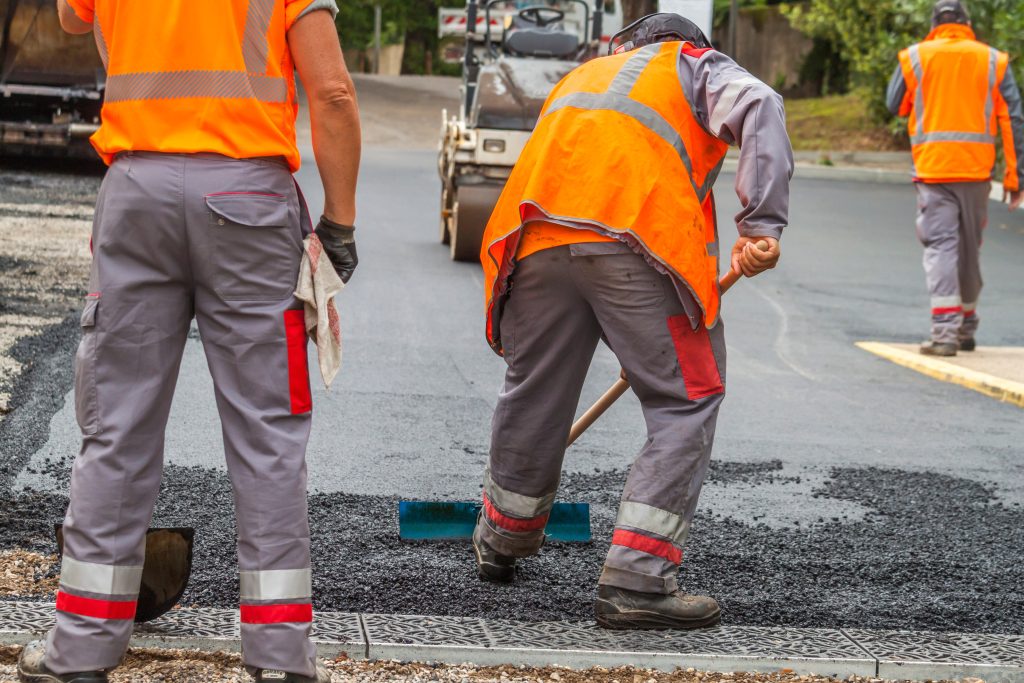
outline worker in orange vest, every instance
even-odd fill
[[[1024,199],[1024,171],[1019,158],[1024,149],[1024,110],[1007,54],[976,40],[966,6],[959,0],[940,0],[933,7],[932,31],[924,41],[902,51],[888,90],[888,106],[893,115],[908,116],[918,200],[917,234],[924,247],[924,266],[931,297],[931,339],[920,346],[920,353],[933,356],[955,356],[958,351],[974,351],[979,320],[977,309],[981,287],[980,249],[987,218],[997,138],[1001,133],[1005,155],[1004,202],[1008,197],[1011,211],[1018,209]]]
[[[101,683],[121,659],[129,643],[140,588],[146,534],[160,486],[165,428],[191,320],[195,316],[214,383],[236,504],[243,660],[258,681],[327,683],[330,674],[317,663],[311,638],[312,598],[305,451],[312,421],[303,304],[295,296],[305,239],[314,228],[292,174],[301,162],[296,143],[296,68],[308,93],[314,146],[327,201],[316,234],[338,275],[347,281],[358,262],[354,243],[355,189],[360,150],[358,109],[337,36],[335,0],[221,0],[215,1],[57,0],[61,22],[68,33],[92,33],[108,71],[101,125],[91,142],[109,167],[98,196],[92,239],[94,250],[89,288],[82,317],[82,339],[75,361],[75,408],[84,441],[72,471],[55,625],[45,640],[27,645],[17,665],[22,682]]]
[[[481,256],[485,275],[487,339],[508,365],[495,413],[489,466],[485,476],[482,511],[473,538],[478,574],[489,581],[513,581],[517,559],[538,553],[557,488],[570,427],[593,354],[602,337],[618,357],[643,408],[649,436],[628,476],[595,604],[598,624],[607,628],[695,628],[717,624],[721,614],[715,599],[683,594],[676,583],[683,548],[709,462],[717,415],[725,392],[725,339],[719,313],[719,242],[712,189],[731,143],[740,146],[736,188],[743,207],[735,219],[740,233],[729,262],[734,270],[751,277],[777,265],[780,238],[787,221],[793,160],[780,96],[712,46],[697,26],[677,14],[655,14],[623,30],[633,38],[618,53],[588,62],[568,74],[554,89],[486,227]],[[763,253],[754,244],[763,240],[770,245]]]

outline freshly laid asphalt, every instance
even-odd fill
[[[914,230],[913,187],[797,180],[780,269],[732,289],[724,306],[729,344],[728,398],[722,408],[714,459],[680,577],[685,590],[711,593],[721,601],[729,624],[900,628],[1021,633],[1024,610],[1024,429],[1020,409],[892,365],[853,346],[859,340],[918,342],[927,333],[928,303]],[[567,454],[561,498],[593,503],[595,540],[591,546],[550,546],[523,564],[516,586],[494,587],[476,580],[467,546],[402,544],[396,537],[397,499],[476,499],[489,446],[489,423],[504,364],[484,344],[480,266],[452,263],[438,240],[436,159],[430,151],[369,148],[362,170],[359,219],[360,270],[340,298],[345,351],[345,368],[329,393],[314,381],[314,428],[309,451],[316,601],[318,609],[542,619],[587,619],[625,470],[645,437],[636,399],[629,393]],[[199,338],[189,342],[167,437],[167,473],[155,524],[197,526],[196,570],[186,604],[231,606],[236,600],[231,494],[223,472],[219,424]],[[52,550],[49,526],[62,516],[68,468],[77,450],[67,342],[42,344],[36,370],[14,396],[22,404],[0,424],[0,466],[18,474],[0,517],[0,545]],[[983,255],[986,280],[979,344],[1022,345],[1024,219],[993,203]],[[603,348],[594,361],[580,410],[597,398],[618,374],[614,357]],[[726,174],[717,192],[723,245],[738,207]],[[314,210],[323,202],[311,156],[298,177]]]

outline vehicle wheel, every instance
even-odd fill
[[[478,261],[485,228],[501,191],[501,186],[496,187],[489,185],[467,185],[457,188],[454,199],[450,233],[451,239],[450,244],[452,261]]]

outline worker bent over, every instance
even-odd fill
[[[244,0],[140,2],[136,0],[58,0],[62,26],[71,33],[93,33],[107,72],[102,124],[91,142],[110,167],[99,192],[92,237],[94,254],[75,367],[75,403],[84,442],[73,468],[55,627],[44,641],[27,646],[17,667],[22,681],[91,683],[108,680],[105,672],[119,664],[130,638],[140,587],[146,534],[160,485],[165,428],[190,322],[195,316],[214,383],[236,504],[243,660],[258,680],[328,682],[310,639],[312,615],[309,523],[307,516],[305,450],[312,420],[303,305],[295,296],[305,238],[313,228],[292,173],[297,169],[295,68],[309,93],[314,145],[326,191],[325,216],[316,232],[338,274],[346,280],[357,264],[353,238],[355,182],[359,159],[358,114],[333,19],[335,0]]]
[[[940,0],[933,8],[933,29],[924,41],[902,51],[888,90],[888,107],[894,115],[908,116],[918,200],[917,234],[924,247],[924,267],[931,298],[932,325],[931,339],[920,347],[922,355],[955,356],[958,350],[973,351],[979,322],[977,307],[981,290],[980,250],[987,216],[997,137],[1001,133],[1005,155],[1004,199],[1008,194],[1012,211],[1019,207],[1023,199],[1024,169],[1018,162],[1024,147],[1024,109],[1007,55],[976,40],[965,5],[959,0]]]
[[[556,86],[487,226],[481,257],[486,277],[487,339],[508,365],[494,417],[490,464],[485,477],[482,513],[473,536],[479,573],[489,580],[513,580],[516,559],[538,553],[557,488],[568,436],[588,367],[602,337],[617,356],[642,404],[649,436],[629,474],[599,587],[596,608],[598,624],[611,628],[688,628],[717,624],[720,610],[714,599],[683,595],[676,584],[684,543],[708,466],[718,411],[725,393],[725,340],[719,317],[719,243],[712,190],[730,143],[741,147],[736,189],[744,207],[736,220],[741,235],[732,252],[732,267],[750,277],[776,265],[779,239],[787,221],[792,158],[780,96],[713,48],[696,26],[677,15],[659,13],[638,21],[626,51],[582,64]],[[753,243],[763,240],[771,245],[763,254]]]

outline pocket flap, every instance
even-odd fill
[[[81,327],[94,327],[96,322],[96,317],[99,301],[99,297],[89,297],[86,301],[81,317],[80,322]]]
[[[206,195],[205,200],[209,209],[222,218],[237,224],[253,227],[282,227],[288,224],[288,204],[284,196],[274,194],[237,192]]]

